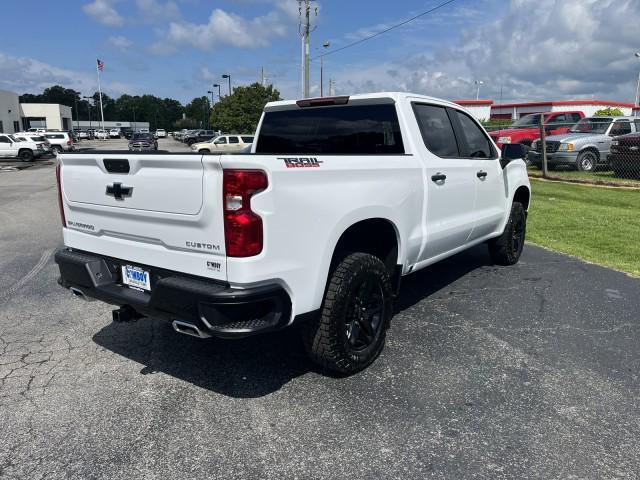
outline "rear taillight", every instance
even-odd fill
[[[58,193],[58,197],[59,209],[62,223],[63,227],[66,227],[66,220],[64,212],[62,195],[61,178],[61,165],[59,160],[56,165],[56,180]]]
[[[67,145],[71,145],[72,143],[73,142],[69,139],[68,141],[67,139]]]
[[[223,179],[223,199],[226,254],[231,257],[247,257],[257,255],[263,250],[263,226],[261,217],[251,210],[251,197],[257,193],[267,188],[268,180],[265,172],[258,170],[224,170]]]

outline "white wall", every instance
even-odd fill
[[[583,105],[561,106],[553,106],[551,111],[581,111],[588,117],[594,115],[596,111],[603,109],[609,108],[617,108],[621,110],[625,116],[632,116],[632,107],[624,107],[613,105],[609,106],[605,105],[593,105],[585,104]]]
[[[485,121],[490,118],[491,106],[489,105],[465,105],[464,107],[470,112],[473,117],[480,121]]]
[[[22,125],[20,115],[20,108],[18,95],[10,91],[0,90],[0,120],[2,123],[2,128],[0,132],[5,133],[15,133],[14,124],[17,121],[19,125],[18,131],[22,130]]]
[[[68,128],[72,129],[72,124],[71,120],[72,116],[72,112],[71,108],[63,105],[55,104],[24,103],[20,105],[22,112],[22,116],[36,118],[44,117],[46,120],[46,128],[55,129],[64,129],[63,118],[67,118]]]

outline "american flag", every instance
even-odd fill
[[[97,59],[97,67],[99,71],[103,71],[104,69],[104,62],[103,62],[99,59]]]

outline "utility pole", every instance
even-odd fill
[[[299,32],[302,38],[302,55],[303,59],[302,63],[303,93],[303,98],[308,98],[310,95],[310,33],[316,29],[311,27],[311,23],[310,19],[311,15],[311,3],[316,0],[298,0],[300,21],[299,26]],[[319,8],[315,7],[314,12],[317,17],[318,9]]]
[[[261,84],[264,88],[265,85],[265,82],[264,67],[261,67]]]

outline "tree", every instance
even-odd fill
[[[211,116],[211,122],[212,128],[229,133],[254,133],[265,105],[267,102],[280,100],[280,92],[271,85],[266,87],[257,82],[248,86],[242,86],[236,87],[231,95],[222,98],[213,108]]]
[[[207,119],[209,118],[209,114],[211,106],[210,101],[207,96],[203,96],[195,98],[185,107],[185,111],[186,117],[194,121],[201,128],[207,127]]]
[[[595,112],[593,116],[624,116],[624,114],[619,108],[607,107],[608,108],[601,109]]]

